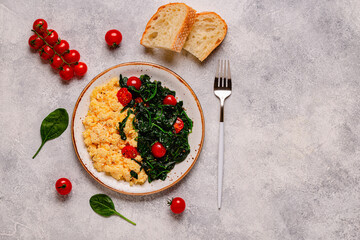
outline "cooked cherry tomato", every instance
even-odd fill
[[[73,78],[74,74],[74,72],[73,68],[67,65],[64,65],[62,68],[62,69],[59,73],[60,76],[63,80],[68,81]]]
[[[151,150],[152,153],[154,157],[159,158],[163,157],[166,153],[166,149],[165,148],[160,142],[156,142],[156,143],[152,145]]]
[[[78,64],[74,66],[74,72],[76,76],[81,77],[85,75],[87,71],[87,65],[85,63],[81,62],[78,63]]]
[[[182,198],[178,197],[175,197],[177,198],[173,198],[170,202],[169,200],[168,205],[170,205],[170,208],[173,213],[178,214],[182,213],[185,209],[186,205],[184,200]]]
[[[175,133],[179,133],[183,128],[184,127],[184,123],[178,116],[174,124]]]
[[[124,155],[127,158],[135,158],[138,154],[138,152],[136,148],[132,146],[127,144],[122,150],[123,157]]]
[[[55,185],[56,189],[60,195],[66,195],[70,193],[72,189],[72,185],[69,179],[65,178],[61,178],[57,180]]]
[[[69,50],[69,43],[65,40],[61,40],[61,41],[57,43],[54,47],[54,51],[55,51],[60,55],[62,55]]]
[[[127,86],[132,86],[136,88],[138,90],[140,89],[141,85],[141,80],[137,77],[133,76],[129,78],[127,82]]]
[[[70,50],[69,52],[63,55],[64,60],[68,63],[70,64],[74,64],[80,60],[80,55],[78,51],[76,50]]]
[[[132,95],[128,90],[127,88],[122,88],[118,91],[117,95],[118,101],[124,106],[126,106],[132,99]]]
[[[177,101],[173,95],[168,95],[164,98],[163,103],[165,105],[176,105],[177,103]]]
[[[32,35],[29,39],[29,41],[28,41],[31,48],[36,50],[43,46],[45,44],[44,41],[35,34],[36,35]]]
[[[43,33],[44,39],[49,45],[53,46],[57,43],[59,38],[58,39],[58,35],[56,31],[52,29],[46,31],[48,32],[44,34]]]
[[[45,45],[39,50],[39,54],[42,59],[47,60],[53,57],[54,53],[55,52],[51,49],[52,48],[46,45]]]
[[[138,97],[135,99],[135,103],[138,103],[143,102],[143,99],[140,97]]]
[[[115,48],[119,46],[119,45],[122,40],[122,35],[119,30],[113,29],[107,32],[105,36],[106,43],[111,47]]]
[[[52,68],[57,70],[58,69],[64,64],[64,62],[58,55],[54,55],[54,57],[50,60],[50,64]]]
[[[36,20],[35,20],[33,24],[33,28],[37,33],[42,34],[45,32],[46,32],[47,28],[47,22],[43,19],[38,19]]]

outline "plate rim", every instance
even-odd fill
[[[185,177],[195,164],[197,160],[200,155],[202,149],[205,136],[205,123],[203,111],[200,102],[195,93],[187,82],[179,75],[173,71],[168,68],[161,65],[149,62],[136,61],[132,62],[127,62],[116,65],[107,69],[103,71],[99,74],[94,77],[84,88],[81,92],[75,104],[71,120],[71,134],[73,146],[78,160],[89,175],[99,183],[107,188],[112,190],[116,192],[128,195],[148,195],[157,193],[165,190],[173,186]],[[202,125],[202,132],[201,141],[197,153],[193,162],[189,168],[174,182],[160,189],[149,192],[141,193],[133,193],[119,190],[112,187],[104,183],[89,171],[82,160],[79,154],[76,143],[74,133],[74,121],[78,106],[83,97],[85,93],[96,80],[108,72],[116,68],[131,65],[144,65],[154,67],[165,71],[171,74],[183,84],[185,85],[192,95],[197,104],[200,113]]]

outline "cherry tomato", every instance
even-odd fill
[[[186,205],[184,200],[182,198],[178,197],[175,197],[177,198],[173,198],[170,202],[169,200],[168,205],[170,205],[170,208],[173,213],[178,214],[182,213],[185,209]]]
[[[47,60],[53,57],[54,53],[54,52],[49,46],[45,45],[39,50],[39,54],[42,59]]]
[[[33,24],[33,28],[37,33],[42,34],[45,32],[46,32],[47,28],[47,22],[43,19],[38,19],[36,20],[35,20]]]
[[[138,154],[138,153],[136,148],[132,146],[127,144],[122,150],[123,157],[124,155],[127,158],[135,158]]]
[[[177,103],[177,101],[173,95],[168,95],[164,98],[163,103],[165,105],[176,105]]]
[[[159,158],[163,157],[166,153],[166,149],[165,148],[160,142],[156,142],[156,143],[152,145],[151,150],[152,153],[154,157]]]
[[[135,103],[138,103],[143,102],[143,99],[140,97],[138,97],[135,99]]]
[[[81,77],[85,75],[87,71],[87,65],[85,63],[81,62],[78,63],[78,64],[74,66],[74,72],[76,76]]]
[[[111,47],[115,48],[119,46],[119,45],[122,40],[122,35],[119,30],[113,29],[107,32],[105,36],[106,43]]]
[[[78,51],[76,50],[70,50],[69,52],[63,55],[64,60],[68,63],[71,64],[73,64],[79,61],[80,59],[80,55]]]
[[[67,65],[64,65],[62,68],[62,69],[59,73],[60,76],[63,80],[68,81],[73,78],[74,74],[74,72],[73,68]]]
[[[118,101],[124,106],[126,106],[132,99],[132,95],[128,90],[127,88],[122,88],[118,91],[117,95]]]
[[[65,52],[69,50],[69,43],[65,40],[61,40],[59,43],[54,46],[54,51],[56,51],[59,55],[63,55]]]
[[[183,128],[184,127],[184,123],[178,116],[174,124],[175,133],[179,133]]]
[[[44,39],[49,45],[53,46],[57,43],[59,38],[58,39],[58,35],[56,31],[52,29],[49,29],[47,33],[43,34],[44,38]]]
[[[57,70],[58,69],[64,64],[64,62],[58,55],[54,55],[54,57],[50,60],[50,64],[52,68]]]
[[[129,78],[127,82],[127,86],[132,86],[136,88],[138,90],[140,89],[141,85],[141,80],[137,77],[133,76]]]
[[[69,179],[65,178],[61,178],[57,180],[55,185],[56,189],[60,195],[66,195],[70,193],[72,189],[72,185]]]
[[[31,48],[36,50],[43,46],[45,44],[43,40],[36,35],[32,35],[29,39],[29,44]]]

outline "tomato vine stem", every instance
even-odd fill
[[[44,43],[52,49],[56,55],[57,55],[61,58],[63,62],[69,66],[71,66],[71,64],[64,60],[62,56],[58,53],[56,51],[51,45],[46,42],[45,38],[44,38],[38,33],[34,30],[32,28],[31,32],[32,30],[38,37],[44,41]],[[48,36],[49,34],[49,33],[47,29],[46,30]],[[39,27],[42,28],[42,26]],[[53,58],[54,57],[50,58],[53,59]]]

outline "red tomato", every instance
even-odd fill
[[[164,98],[163,103],[165,105],[176,105],[177,103],[177,101],[173,95],[168,95]]]
[[[127,86],[132,86],[136,88],[138,90],[140,89],[141,85],[141,80],[137,77],[133,76],[129,78],[127,82]]]
[[[135,99],[135,103],[138,103],[143,102],[143,99],[140,97],[138,97]]]
[[[87,65],[85,63],[81,62],[78,63],[78,64],[74,66],[74,72],[76,76],[81,77],[85,75],[87,71]]]
[[[73,78],[74,74],[74,72],[73,68],[67,65],[64,65],[62,68],[62,69],[59,73],[60,76],[63,80],[68,81]]]
[[[186,205],[184,200],[182,198],[178,197],[174,198],[170,201],[168,203],[170,206],[171,211],[176,214],[178,214],[182,213],[185,209]]]
[[[136,148],[132,146],[127,144],[122,150],[123,157],[124,155],[127,158],[135,158],[138,154],[138,153]]]
[[[58,35],[56,31],[51,29],[47,31],[47,33],[42,36],[44,36],[44,40],[50,45],[53,46],[57,43],[59,38],[58,39]]]
[[[53,57],[54,53],[55,52],[51,49],[52,48],[46,45],[45,45],[39,50],[39,54],[42,59],[47,60]]]
[[[50,60],[50,64],[52,68],[57,70],[58,69],[64,64],[64,62],[58,55],[54,55],[54,57]]]
[[[31,48],[36,50],[43,46],[45,44],[43,40],[36,35],[32,35],[29,39],[29,41],[28,41]]]
[[[124,106],[126,106],[132,99],[132,95],[128,90],[127,88],[122,88],[118,91],[117,95],[118,101]]]
[[[33,24],[33,28],[37,33],[42,34],[45,32],[46,32],[47,28],[47,22],[43,19],[38,19],[36,20],[35,20]]]
[[[69,50],[69,43],[65,40],[61,40],[59,43],[54,46],[54,51],[56,51],[59,55],[63,55],[65,52]]]
[[[183,120],[178,117],[175,123],[174,124],[175,133],[178,133],[183,129],[184,125]]]
[[[118,47],[120,43],[122,40],[122,35],[119,30],[113,29],[111,30],[110,30],[106,33],[105,38],[106,42],[110,47],[114,47],[114,48]]]
[[[152,153],[154,157],[159,158],[163,157],[166,153],[166,149],[165,148],[160,142],[156,142],[156,143],[152,145],[151,150]]]
[[[63,55],[64,60],[69,64],[72,64],[78,62],[80,59],[80,55],[78,51],[76,50],[70,50],[69,52]]]
[[[72,189],[72,185],[69,179],[65,178],[61,178],[57,180],[55,185],[56,189],[60,195],[66,195],[70,193]]]

